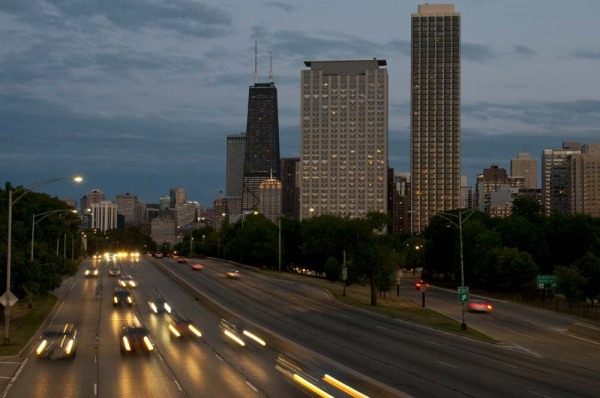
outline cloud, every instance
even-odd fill
[[[518,55],[529,56],[536,54],[536,52],[527,46],[523,45],[513,45],[514,52]]]
[[[478,61],[478,62],[490,60],[496,58],[496,56],[490,47],[481,44],[467,43],[462,42],[461,45],[461,55],[464,60],[473,61]]]
[[[292,5],[287,4],[280,2],[267,2],[262,4],[265,7],[274,8],[278,8],[284,11],[289,13],[290,12],[296,11],[298,8]]]
[[[577,58],[587,59],[600,60],[600,50],[588,50],[580,49],[572,52],[572,55]]]

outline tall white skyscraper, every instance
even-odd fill
[[[460,162],[461,140],[461,17],[452,4],[423,4],[418,6],[418,13],[412,14],[411,91],[411,210],[414,232],[423,231],[436,211],[446,211],[459,208],[461,195],[461,166]]]
[[[329,61],[304,61],[309,70],[301,70],[301,147],[300,218],[326,214],[359,217],[365,216],[369,212],[387,212],[388,98],[388,77],[385,60],[372,59],[368,60]]]

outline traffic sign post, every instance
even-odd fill
[[[468,303],[470,300],[469,287],[465,286],[460,286],[462,287],[458,287],[458,302],[461,303]]]
[[[536,278],[536,284],[538,289],[555,289],[557,286],[557,275],[537,275]]]
[[[343,296],[346,296],[346,289],[347,273],[347,267],[343,266],[345,267],[342,267],[342,273],[343,291]]]

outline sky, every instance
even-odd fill
[[[386,59],[389,78],[389,166],[399,171],[409,171],[410,49],[410,17],[424,1],[401,0],[293,0],[269,1],[239,0],[1,0],[0,9],[0,182],[26,186],[44,179],[82,175],[86,181],[77,186],[64,181],[38,187],[37,191],[60,197],[79,199],[92,189],[101,189],[111,201],[118,194],[129,193],[148,203],[156,203],[174,187],[186,188],[187,198],[209,208],[222,190],[225,194],[226,136],[245,131],[249,88],[253,84],[255,40],[258,44],[258,81],[268,81],[270,46],[279,104],[280,148],[281,157],[299,157],[300,73],[306,60]],[[462,19],[462,128],[461,169],[471,186],[477,174],[494,163],[510,172],[510,159],[528,151],[539,163],[543,149],[560,148],[563,141],[599,142],[600,136],[600,1],[591,0],[556,1],[552,0],[457,0],[454,4]]]

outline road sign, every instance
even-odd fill
[[[460,286],[462,287],[458,287],[458,302],[461,303],[467,303],[470,301],[469,288],[468,286]]]
[[[400,284],[401,279],[402,275],[402,270],[398,270],[396,273],[396,283],[399,284]]]
[[[557,287],[557,275],[538,275],[536,276],[537,288],[540,289],[553,289]]]
[[[17,303],[19,299],[11,292],[6,292],[1,296],[0,297],[0,304],[2,304],[5,308],[7,303],[7,298],[10,298],[10,306],[12,306]]]
[[[343,267],[342,270],[342,281],[344,281],[344,283],[347,279],[347,267]]]

